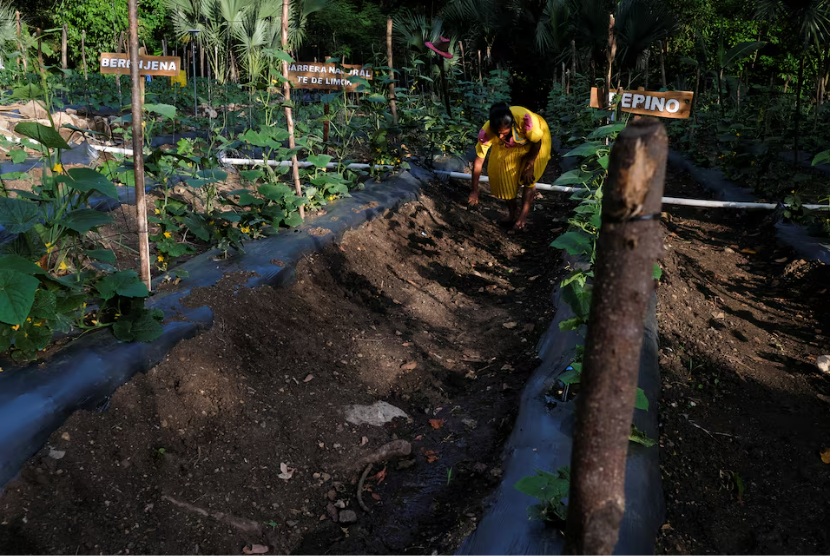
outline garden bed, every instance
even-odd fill
[[[531,218],[531,233],[508,236],[493,223],[497,207],[489,201],[480,213],[462,208],[466,190],[429,188],[427,196],[367,225],[298,265],[296,282],[288,289],[244,288],[249,276],[228,274],[218,285],[197,289],[183,303],[190,307],[207,304],[214,313],[214,327],[197,338],[180,343],[160,365],[116,391],[106,411],[74,413],[7,488],[0,509],[2,545],[15,552],[237,552],[251,542],[267,543],[273,552],[427,553],[453,550],[481,516],[483,499],[499,481],[501,445],[510,430],[521,388],[535,364],[535,341],[551,319],[550,290],[561,274],[557,254],[546,246],[561,230],[570,204],[546,197]],[[354,461],[395,438],[412,441],[412,457],[388,464],[386,481],[367,480],[372,491],[362,495],[373,511],[367,516],[356,506]],[[347,424],[342,409],[347,404],[368,404],[385,399],[410,415],[381,427]],[[259,523],[261,530],[254,535],[171,503],[165,495],[215,513],[221,512]],[[356,525],[332,522],[326,506],[340,500],[360,516]],[[281,462],[296,470],[289,480],[280,479]]]
[[[778,239],[770,212],[720,211],[673,208],[669,223],[663,280],[657,292],[662,384],[660,447],[668,517],[658,540],[658,553],[681,554],[726,553],[826,553],[830,550],[823,493],[829,488],[826,466],[818,455],[830,437],[827,418],[830,387],[815,365],[816,357],[827,352],[830,312],[827,300],[830,266],[804,259]],[[667,194],[707,199],[708,193],[686,174],[673,174],[667,185]]]

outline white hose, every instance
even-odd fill
[[[774,210],[778,205],[774,203],[765,203],[743,202],[721,201],[690,199],[669,197],[662,197],[662,204],[678,205],[707,208],[723,208],[756,209]],[[573,193],[584,190],[584,188],[579,188],[553,185],[542,183],[536,183],[536,189],[566,193]],[[454,172],[436,171],[435,173],[452,178],[463,179],[471,179],[471,174]],[[830,209],[830,205],[823,205],[810,204],[801,206],[806,209],[811,210],[826,210]],[[485,176],[481,176],[480,181],[487,182],[490,180]],[[782,205],[788,207],[791,205]]]

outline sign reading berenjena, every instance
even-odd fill
[[[333,63],[326,64],[322,63],[297,62],[289,64],[289,80],[294,88],[307,89],[344,90],[354,92],[359,85],[349,81],[350,75],[368,80],[373,80],[372,69],[357,65],[344,65],[345,71]]]
[[[181,60],[179,57],[165,56],[151,56],[141,55],[139,58],[139,75],[146,75],[178,77],[181,67]],[[100,53],[100,73],[105,74],[121,74],[128,75],[130,72],[130,60],[128,54],[108,53]]]

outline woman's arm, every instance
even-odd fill
[[[531,143],[531,147],[527,154],[523,158],[522,180],[524,185],[528,185],[534,183],[534,172],[535,164],[542,146],[542,142],[540,141],[535,143]]]
[[[468,204],[475,205],[479,203],[479,182],[485,158],[477,157],[474,162],[471,183],[471,187],[472,191],[468,200]]]

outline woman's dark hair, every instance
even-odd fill
[[[490,110],[489,117],[490,128],[494,133],[502,129],[512,127],[514,120],[510,107],[505,103],[501,102],[493,105]]]

